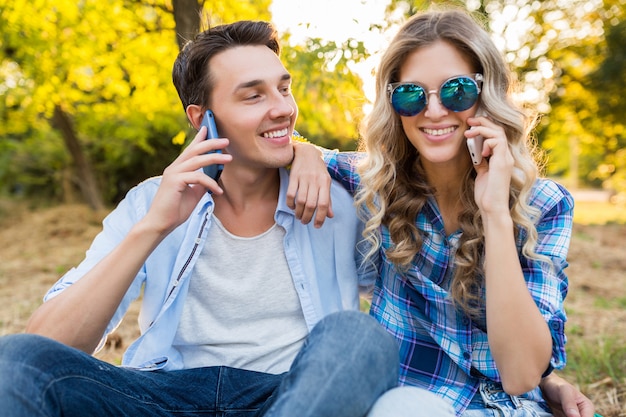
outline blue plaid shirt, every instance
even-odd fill
[[[382,247],[379,254],[379,278],[376,283],[370,314],[377,318],[397,340],[400,345],[400,383],[425,388],[451,402],[458,416],[464,411],[476,393],[482,379],[500,382],[500,377],[488,343],[485,315],[474,321],[453,307],[448,297],[449,286],[455,270],[454,257],[461,231],[446,235],[441,214],[434,200],[430,200],[417,217],[416,224],[423,237],[423,245],[409,270],[404,273],[398,271],[385,255],[385,251],[393,245],[387,228],[381,227]],[[520,254],[526,234],[520,233],[516,243],[528,289],[549,326],[553,342],[551,369],[561,369],[566,363],[564,325],[566,318],[563,302],[568,290],[568,280],[563,271],[567,266],[566,256],[571,238],[573,199],[565,189],[553,181],[542,179],[535,184],[530,201],[531,205],[540,209],[542,214],[536,222],[539,236],[536,251],[553,259],[554,269],[542,262],[528,259]],[[359,158],[359,154],[325,151],[325,159],[332,177],[340,182],[354,195],[360,181],[355,169],[355,160]],[[543,402],[540,389],[536,389],[520,397]]]

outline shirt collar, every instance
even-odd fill
[[[289,184],[289,171],[285,168],[279,168],[279,179],[280,183],[279,194],[275,217],[277,217],[279,213],[284,213],[295,218],[295,211],[287,206],[287,191]],[[199,209],[198,213],[200,214],[208,210],[214,205],[214,201],[210,193],[208,191],[201,199],[197,207]]]
[[[276,215],[282,212],[295,217],[295,211],[287,206],[287,191],[289,183],[289,172],[284,168],[279,168],[280,185],[278,202],[277,203]]]

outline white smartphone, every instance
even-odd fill
[[[482,160],[483,136],[479,135],[472,138],[467,139],[466,143],[473,163],[475,165],[481,164]],[[480,108],[476,113],[475,117],[484,116],[484,111],[483,113]],[[470,130],[474,128],[471,126]]]

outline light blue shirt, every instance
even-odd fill
[[[279,198],[274,218],[277,224],[285,229],[284,251],[309,331],[325,315],[342,310],[357,310],[359,306],[359,293],[365,294],[371,291],[376,279],[376,268],[362,264],[362,223],[357,219],[352,196],[335,182],[330,189],[335,217],[326,220],[322,228],[316,229],[312,224],[304,225],[296,219],[293,210],[286,205],[286,195],[288,183],[288,172],[281,168]],[[125,352],[121,365],[135,368],[175,370],[184,368],[181,356],[172,346],[189,286],[192,270],[206,242],[207,231],[212,226],[211,215],[215,205],[208,192],[199,203],[189,219],[169,234],[149,256],[129,288],[106,330],[105,336],[118,326],[133,300],[142,295],[143,299],[139,320],[141,335]],[[127,233],[147,212],[160,183],[160,176],[147,180],[130,190],[123,201],[104,220],[103,229],[94,240],[83,261],[64,275],[46,294],[44,301],[57,295],[82,277],[123,240]]]

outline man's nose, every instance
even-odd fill
[[[276,97],[275,97],[272,104],[272,109],[271,114],[275,117],[288,117],[294,114],[295,112],[293,100],[280,94]]]

